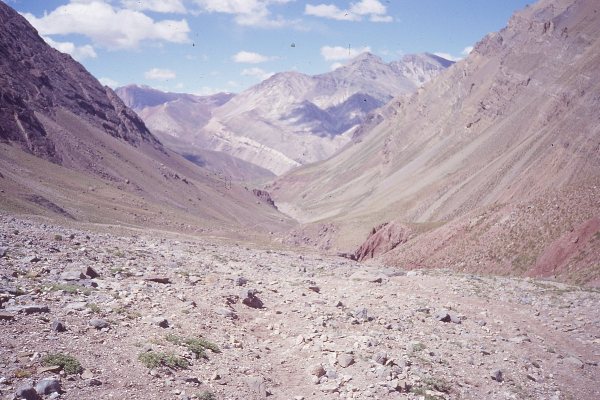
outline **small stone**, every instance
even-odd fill
[[[8,249],[5,247],[0,247],[0,258],[3,258],[7,256]]]
[[[325,375],[327,373],[326,372],[322,364],[315,364],[308,367],[307,372],[312,376],[319,378]]]
[[[263,308],[263,303],[255,294],[259,292],[255,289],[251,289],[249,290],[245,290],[241,292],[242,303],[249,307],[258,309]]]
[[[47,313],[51,310],[46,306],[32,305],[17,305],[19,306],[6,307],[5,311],[21,313],[29,314],[42,313]]]
[[[219,309],[215,310],[215,313],[224,317],[232,319],[237,319],[238,317],[236,313],[232,310],[228,308],[217,308]]]
[[[584,362],[582,361],[578,358],[573,356],[569,356],[564,359],[564,362],[578,369],[583,369],[584,367]]]
[[[56,332],[65,332],[66,330],[64,323],[58,320],[56,320],[52,322],[51,329]]]
[[[162,328],[167,328],[169,327],[169,323],[168,320],[162,317],[156,317],[152,319],[152,323]]]
[[[503,380],[503,373],[500,369],[493,371],[491,374],[491,378],[496,381],[498,382],[502,382]]]
[[[97,386],[101,386],[102,384],[103,383],[99,380],[95,378],[91,378],[91,379],[86,380],[87,385],[91,387]]]
[[[11,321],[15,319],[15,318],[14,314],[6,312],[0,312],[0,321],[2,320]]]
[[[388,355],[384,352],[380,352],[375,355],[373,359],[375,362],[381,365],[385,365],[386,362],[388,358]]]
[[[85,369],[81,375],[81,378],[85,380],[91,379],[95,376],[94,375],[91,370],[87,369],[86,370]]]
[[[237,277],[236,277],[234,281],[236,286],[244,286],[247,284],[248,280],[245,278],[241,276]]]
[[[60,276],[61,279],[65,281],[77,281],[82,279],[86,279],[86,276],[82,271],[78,270],[70,270],[63,272]]]
[[[27,400],[36,400],[40,399],[40,398],[34,387],[30,384],[26,384],[22,386],[21,386],[16,390],[15,395],[17,398],[21,398]]]
[[[36,384],[35,388],[36,392],[40,395],[45,395],[50,394],[55,392],[60,393],[61,391],[61,387],[60,382],[56,379],[51,378],[47,378],[40,381]]]
[[[89,325],[94,327],[96,329],[101,329],[109,327],[109,323],[105,320],[101,319],[92,319],[89,321]]]
[[[89,267],[86,267],[83,273],[88,277],[92,279],[98,278],[100,276],[92,267],[88,266]]]
[[[253,392],[259,398],[266,398],[267,394],[266,385],[263,378],[261,377],[248,377],[247,379],[246,377],[246,382],[251,392]]]
[[[320,293],[320,288],[317,286],[309,286],[308,289],[316,293]]]
[[[42,374],[46,372],[53,372],[58,373],[63,368],[60,366],[58,366],[54,366],[39,367],[37,370],[38,375],[39,374]]]
[[[154,282],[164,284],[169,284],[171,283],[170,278],[163,276],[149,276],[144,278],[145,281]]]
[[[337,362],[342,368],[346,368],[354,363],[354,357],[350,354],[342,353],[344,354],[339,354],[337,357]]]
[[[437,313],[436,313],[435,317],[438,321],[445,322],[450,322],[454,323],[459,324],[462,322],[460,318],[457,315],[446,310],[442,310]]]

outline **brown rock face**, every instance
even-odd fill
[[[406,242],[409,238],[411,233],[410,229],[403,225],[394,222],[390,223],[385,223],[373,228],[367,239],[355,252],[355,259],[359,261],[372,258],[385,253],[395,248],[399,245]]]
[[[54,121],[58,110],[67,110],[94,126],[100,128],[111,136],[123,139],[132,144],[144,141],[159,144],[140,119],[124,105],[111,89],[104,87],[78,63],[69,56],[49,47],[24,18],[5,4],[0,1],[0,142],[16,142],[33,154],[60,164],[61,159],[55,143],[49,136],[48,127],[43,121],[42,116]]]
[[[276,209],[278,209],[277,208],[268,191],[257,189],[253,189],[253,194],[263,201]]]

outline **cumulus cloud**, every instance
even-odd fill
[[[295,20],[288,20],[279,15],[273,16],[268,6],[288,3],[295,0],[194,0],[202,11],[212,13],[222,13],[234,15],[234,20],[238,25],[245,26],[263,28],[279,28],[288,26],[295,27],[299,27],[299,21]]]
[[[390,22],[394,19],[387,14],[387,8],[382,4],[380,0],[362,0],[355,3],[351,3],[349,7],[345,9],[340,8],[334,4],[320,4],[316,5],[308,4],[305,7],[305,14],[318,17],[344,21],[361,21],[366,17],[372,22]]]
[[[79,34],[89,37],[94,44],[112,49],[134,48],[139,46],[141,42],[148,40],[182,43],[189,42],[188,34],[190,30],[186,20],[168,20],[156,21],[141,12],[128,9],[118,9],[103,0],[72,0],[67,4],[61,6],[39,18],[29,13],[24,14],[25,18],[43,35],[56,35]]]
[[[250,68],[242,70],[241,75],[246,76],[254,77],[260,79],[261,81],[267,79],[273,75],[275,73],[271,72],[267,72],[260,68],[254,67],[255,68]]]
[[[323,46],[320,51],[324,59],[328,61],[338,61],[351,59],[357,56],[362,53],[371,51],[371,48],[369,46],[357,48],[350,48],[339,46]]]
[[[153,68],[150,70],[145,72],[144,76],[147,79],[155,80],[164,81],[176,78],[176,73],[167,69]]]
[[[473,46],[466,46],[461,53],[462,55],[467,56],[473,51]]]
[[[102,77],[97,80],[103,85],[108,86],[114,89],[115,88],[119,86],[119,83],[116,81],[110,78],[106,77]]]
[[[145,10],[162,13],[185,13],[187,12],[186,8],[181,0],[146,0],[142,1],[138,0],[122,0],[121,3],[123,7],[128,9],[140,11],[144,11]]]
[[[70,55],[78,61],[81,61],[88,58],[96,58],[97,54],[92,46],[88,44],[81,46],[77,46],[71,42],[59,42],[52,39],[48,37],[43,37],[47,44],[53,47],[59,51]]]
[[[332,71],[337,69],[343,66],[344,64],[340,62],[336,62],[334,63],[330,66],[330,70],[332,70]]]
[[[240,63],[245,63],[256,64],[265,62],[271,60],[271,57],[264,56],[258,53],[245,51],[240,51],[232,57],[233,61]]]

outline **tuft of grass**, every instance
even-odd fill
[[[63,291],[70,294],[74,294],[81,293],[87,296],[92,293],[92,289],[72,284],[54,283],[46,287],[47,290],[52,291]]]
[[[62,241],[63,239],[62,235],[58,234],[55,234],[54,236],[54,240],[57,241]]]
[[[44,366],[60,366],[66,374],[77,374],[81,372],[82,368],[80,363],[77,359],[72,356],[61,353],[51,353],[42,358],[41,363]]]
[[[33,375],[33,372],[31,370],[25,369],[17,369],[14,373],[14,377],[18,379],[29,378]]]
[[[125,315],[128,319],[132,320],[137,319],[142,317],[142,314],[139,312],[130,310],[125,307],[118,307],[111,310],[114,312],[121,315]]]
[[[87,306],[91,311],[92,313],[96,314],[100,314],[101,312],[101,310],[99,306],[95,303],[88,303]]]
[[[166,353],[150,351],[142,353],[138,356],[138,360],[145,366],[150,369],[156,368],[160,366],[165,366],[174,369],[186,369],[189,367],[189,363],[187,360],[172,353]]]
[[[412,345],[412,352],[419,352],[425,349],[426,348],[425,344],[421,343],[422,342],[418,342]]]
[[[166,334],[165,339],[169,342],[179,346],[184,346],[190,351],[198,358],[207,358],[206,349],[210,350],[215,353],[220,353],[221,351],[217,345],[203,338],[196,338],[192,337],[188,338],[184,338],[173,334]]]

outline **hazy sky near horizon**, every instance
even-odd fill
[[[114,87],[133,83],[149,85],[163,90],[201,94],[210,94],[220,91],[239,92],[276,72],[295,70],[309,74],[325,73],[363,51],[369,51],[388,61],[399,59],[404,54],[429,52],[453,59],[463,58],[470,48],[486,34],[503,28],[512,14],[533,1],[526,0],[207,0],[1,0],[13,7],[28,19],[49,44],[62,51],[69,53],[105,84]]]

